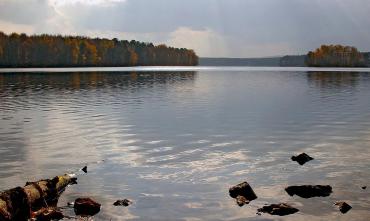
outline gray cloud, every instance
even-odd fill
[[[49,5],[47,0],[29,0],[25,1],[19,0],[0,0],[0,19],[4,21],[11,22],[17,24],[27,25],[32,24],[36,24],[42,22],[54,13],[52,9]]]
[[[101,0],[92,5],[91,1],[75,0],[60,0],[63,4],[56,4],[51,0],[30,0],[26,7],[20,0],[0,0],[0,21],[10,21],[14,23],[33,25],[35,32],[64,32],[64,34],[91,34],[122,38],[131,37],[139,40],[175,44],[174,46],[185,46],[192,47],[203,56],[231,56],[240,57],[278,55],[288,53],[305,53],[323,43],[337,43],[353,45],[363,50],[370,50],[370,20],[367,15],[370,10],[370,2],[366,0],[261,0],[146,0],[105,1]],[[188,42],[181,41],[186,38]]]

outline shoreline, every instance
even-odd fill
[[[157,71],[167,72],[176,71],[174,72],[191,71],[229,71],[233,72],[244,71],[256,71],[273,72],[277,71],[290,72],[370,72],[370,68],[344,68],[322,67],[277,67],[247,66],[135,66],[133,67],[74,67],[52,68],[0,68],[0,73],[37,73],[56,72],[54,73],[63,72],[132,72],[130,71],[139,72],[159,72]]]

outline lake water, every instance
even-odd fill
[[[370,73],[339,70],[278,69],[216,68],[151,70],[147,68],[130,70],[136,72],[98,72],[90,69],[88,73],[71,71],[65,73],[51,72],[16,73],[11,70],[6,73],[0,73],[0,188],[7,189],[32,181],[78,170],[87,164],[89,172],[78,176],[78,185],[70,186],[59,200],[60,207],[79,197],[91,197],[102,204],[102,210],[93,220],[293,220],[370,220],[370,188],[363,190],[361,186],[370,186]],[[331,197],[306,199],[288,196],[284,190],[287,185],[328,184],[334,187]],[[228,188],[245,180],[249,182],[259,198],[241,209],[228,194]],[[256,215],[256,210],[263,204],[286,202],[298,208],[300,212],[289,216],[277,217],[266,214]],[[316,159],[302,166],[290,160],[291,155],[302,152],[310,154]],[[354,208],[344,216],[333,206],[333,202],[345,200]],[[124,198],[132,199],[134,204],[126,208],[112,206],[113,201]],[[73,215],[71,208],[65,212]]]

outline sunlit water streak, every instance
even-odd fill
[[[370,184],[370,74],[365,72],[308,72],[303,69],[293,70],[254,70],[202,69],[198,72],[181,71],[175,72],[166,67],[166,72],[142,72],[145,68],[138,72],[2,73],[0,79],[0,188],[5,189],[31,181],[73,171],[89,164],[89,173],[79,177],[79,184],[68,189],[61,197],[60,206],[81,196],[91,196],[104,205],[102,211],[96,216],[96,220],[316,220],[367,220],[370,216],[370,190],[361,190],[361,186]],[[335,193],[327,198],[303,199],[288,196],[284,191],[284,187],[293,184],[331,184]],[[247,179],[255,189],[259,199],[240,209],[228,195],[228,187]],[[256,214],[256,209],[264,203],[287,202],[299,208],[300,212],[294,215],[280,218]],[[306,151],[316,159],[302,167],[290,160],[290,155]],[[338,200],[345,200],[355,208],[343,216],[331,205]],[[114,208],[111,203],[120,198],[133,198],[134,204],[127,208]]]
[[[72,72],[117,72],[173,72],[202,71],[230,72],[253,71],[260,71],[264,72],[268,71],[293,72],[297,72],[301,71],[305,72],[309,71],[314,72],[370,72],[370,68],[357,68],[323,67],[271,67],[249,66],[136,66],[134,67],[83,67],[61,68],[4,68],[0,69],[0,73],[20,73],[24,72],[43,73],[49,73]]]

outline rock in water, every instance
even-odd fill
[[[316,186],[308,185],[303,185],[301,186],[290,186],[286,188],[285,189],[286,192],[291,196],[297,195],[303,198],[322,197],[326,197],[330,195],[332,192],[332,187],[328,185],[314,185]]]
[[[43,208],[38,211],[33,213],[32,216],[38,221],[43,221],[60,220],[64,218],[64,217],[63,213],[56,208],[53,208],[49,207],[47,208]]]
[[[288,215],[293,214],[299,211],[299,210],[289,205],[284,203],[279,203],[281,204],[272,204],[268,206],[265,206],[259,209],[258,208],[258,212],[268,213],[271,215],[285,216]]]
[[[77,177],[72,177],[71,180],[71,185],[77,185],[78,184],[77,179]]]
[[[363,186],[361,187],[363,190],[367,189],[367,186]]]
[[[301,165],[303,165],[307,162],[312,160],[315,159],[311,157],[305,153],[303,153],[296,156],[293,156],[291,157],[292,161],[296,161],[297,162]]]
[[[250,201],[248,200],[243,196],[240,196],[240,195],[236,197],[236,203],[241,207],[245,205],[245,204],[249,204]]]
[[[87,173],[87,166],[86,166],[81,169],[84,173]]]
[[[128,200],[129,199],[125,199],[123,200],[118,200],[114,203],[112,204],[115,206],[122,206],[126,207],[132,204],[132,201]]]
[[[241,206],[246,205],[244,204],[249,204],[250,201],[257,199],[257,197],[255,193],[251,187],[248,182],[244,182],[230,188],[229,190],[229,194],[231,197],[236,199],[238,205]]]
[[[92,216],[96,214],[100,211],[101,204],[98,203],[89,198],[79,198],[75,200],[74,206],[74,210],[76,215],[88,216]]]
[[[336,202],[335,205],[339,207],[340,212],[344,214],[348,212],[348,211],[352,209],[352,207],[348,204],[345,202]]]

